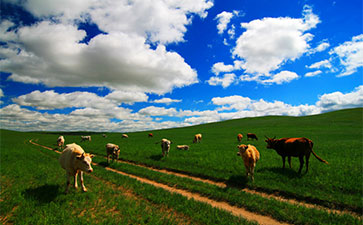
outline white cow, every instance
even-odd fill
[[[187,145],[177,145],[177,149],[182,150],[189,150],[189,146]]]
[[[109,144],[106,144],[107,160],[108,163],[109,161],[109,155],[113,156],[112,157],[112,161],[114,161],[115,157],[117,160],[119,157],[120,150],[119,146],[111,143],[107,143]]]
[[[59,136],[57,140],[57,146],[59,147],[63,147],[65,142],[65,140],[63,136]]]
[[[162,154],[164,158],[165,154],[167,157],[170,149],[170,146],[172,142],[170,140],[166,139],[162,139],[161,142]]]
[[[81,142],[84,141],[91,141],[91,136],[81,136]]]
[[[68,193],[68,191],[70,184],[70,176],[73,176],[74,180],[74,187],[78,189],[77,179],[77,175],[79,174],[81,181],[82,190],[85,192],[87,191],[86,187],[84,186],[83,177],[83,172],[89,172],[87,173],[93,172],[92,166],[91,166],[93,155],[84,152],[84,150],[78,145],[74,143],[70,144],[68,144],[61,154],[59,161],[61,165],[62,168],[66,170],[67,178],[67,184],[66,193]]]

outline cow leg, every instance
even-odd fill
[[[78,172],[80,177],[82,189],[84,192],[87,192],[87,189],[84,184],[83,176],[83,172],[81,171]]]
[[[253,182],[254,180],[254,167],[251,167],[251,176]]]
[[[66,193],[68,193],[70,184],[70,175],[71,174],[67,173],[67,180]]]
[[[283,169],[285,169],[285,156],[282,156],[283,165]]]
[[[247,180],[249,176],[249,167],[246,165],[245,164],[246,174]]]
[[[290,169],[292,168],[291,161],[291,156],[288,156],[288,161]]]
[[[309,153],[305,156],[306,158],[306,174],[308,172],[309,162],[310,153]]]
[[[78,176],[77,171],[74,176],[74,186],[76,190],[78,187],[77,178],[77,174]]]
[[[304,162],[304,156],[300,156],[299,159],[300,163],[300,167],[298,172],[300,175]]]

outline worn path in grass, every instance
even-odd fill
[[[228,203],[215,201],[197,194],[186,191],[180,189],[172,188],[164,184],[158,183],[154,181],[123,172],[107,167],[106,168],[107,170],[121,174],[127,176],[134,178],[142,182],[147,183],[160,187],[169,191],[178,193],[189,198],[194,198],[199,201],[205,202],[219,208],[223,208],[226,210],[231,212],[235,215],[242,216],[248,219],[250,219],[245,215],[251,213],[248,211],[246,211],[242,214],[238,214],[238,212],[233,212],[233,208],[242,209],[229,205]],[[360,218],[361,216],[353,212],[345,210],[330,209],[330,208],[308,203],[291,198],[287,198],[276,194],[270,194],[263,192],[258,191],[247,188],[243,188],[242,191],[252,194],[255,194],[265,198],[278,200],[278,201],[290,203],[291,204],[303,206],[307,208],[313,208],[321,210],[324,210],[328,212],[340,214],[344,213],[349,214],[355,217]],[[122,160],[117,160],[117,162],[145,168],[154,171],[166,174],[174,175],[180,177],[191,179],[193,180],[210,184],[223,188],[227,187],[226,183],[203,178],[190,175],[165,169],[159,169],[149,166],[142,164],[138,164],[133,162]],[[55,150],[51,148],[30,141],[31,143],[42,147],[51,150]],[[252,213],[251,217],[254,219],[256,214]],[[107,159],[107,157],[101,156],[97,156],[103,158]],[[95,165],[99,164],[94,163]],[[61,152],[55,151],[59,153]]]
[[[242,208],[236,207],[231,205],[226,202],[216,201],[200,195],[196,193],[193,193],[188,191],[167,186],[167,185],[156,182],[155,181],[140,177],[120,171],[107,167],[103,167],[107,170],[126,176],[133,178],[143,183],[146,183],[163,189],[172,193],[177,193],[188,198],[189,199],[193,199],[200,202],[206,203],[212,206],[229,212],[236,216],[242,217],[246,219],[251,221],[255,221],[262,225],[267,224],[265,225],[284,224],[289,224],[287,223],[283,223],[276,220],[270,217],[257,214],[246,210]],[[34,142],[30,139],[30,143],[44,148],[50,150],[60,153],[62,153],[51,148]],[[98,164],[93,162],[92,165],[101,166]]]

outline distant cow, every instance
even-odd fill
[[[282,157],[283,164],[283,168],[285,168],[285,158],[287,155],[290,168],[291,168],[291,157],[299,157],[300,163],[300,167],[298,173],[302,173],[301,172],[304,162],[304,155],[306,159],[306,172],[308,172],[308,167],[310,154],[313,153],[314,156],[320,161],[324,163],[328,164],[328,162],[320,158],[313,150],[313,142],[307,138],[304,137],[300,138],[282,138],[278,139],[265,137],[268,138],[264,141],[267,143],[267,148],[270,149],[275,149],[278,154]]]
[[[237,153],[237,155],[242,157],[246,169],[246,173],[247,179],[250,175],[253,182],[254,180],[254,171],[256,164],[260,157],[259,151],[257,150],[255,146],[251,145],[246,145],[242,144],[237,146],[237,147],[239,150]]]
[[[258,140],[257,136],[255,135],[257,134],[251,133],[247,133],[247,140],[252,139]]]
[[[149,139],[151,137],[152,138],[153,137],[153,133],[149,133],[148,135]]]
[[[81,136],[81,142],[84,141],[91,141],[91,136]]]
[[[202,134],[197,134],[194,136],[193,143],[199,143],[200,142],[202,138]]]
[[[107,136],[106,134],[102,134],[102,135],[105,139]]]
[[[128,138],[128,135],[126,134],[122,134],[122,138]]]
[[[182,150],[189,150],[189,146],[187,145],[177,145],[177,149]]]
[[[113,156],[112,157],[112,161],[114,161],[115,157],[117,160],[119,157],[120,150],[119,146],[111,143],[107,143],[109,144],[106,144],[107,162],[109,162],[109,155]]]
[[[65,140],[63,136],[59,136],[57,140],[57,146],[59,147],[63,147],[65,142]]]
[[[238,134],[237,137],[238,142],[242,142],[241,141],[243,137],[243,135],[242,134]]]
[[[162,139],[160,142],[156,142],[156,143],[160,143],[161,142],[162,153],[163,157],[168,156],[169,150],[170,150],[170,146],[172,142],[170,140],[166,139]]]
[[[87,172],[89,173],[93,171],[91,164],[93,155],[84,152],[84,150],[78,145],[74,143],[72,144],[68,144],[61,154],[59,161],[62,168],[66,170],[67,178],[67,182],[66,193],[68,193],[70,182],[70,176],[73,176],[74,180],[74,187],[78,189],[77,179],[77,175],[79,174],[81,181],[82,190],[85,192],[87,191],[83,181],[83,172]]]

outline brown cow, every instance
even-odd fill
[[[250,175],[253,182],[254,180],[254,171],[256,164],[260,157],[259,151],[257,150],[255,146],[251,145],[246,145],[242,144],[237,146],[237,147],[239,150],[237,153],[237,155],[242,157],[246,170],[246,175],[247,177]]]
[[[247,140],[252,139],[258,140],[257,136],[255,135],[257,134],[251,133],[247,133]]]
[[[243,135],[242,134],[238,134],[237,137],[238,142],[242,142],[241,141],[243,137]]]
[[[202,139],[202,134],[197,134],[194,136],[193,143],[199,143]]]
[[[300,138],[282,138],[278,139],[265,137],[268,138],[264,141],[267,143],[267,148],[270,149],[275,149],[278,154],[282,157],[283,164],[283,168],[285,168],[285,159],[287,155],[288,159],[288,160],[290,168],[291,168],[291,157],[299,157],[300,163],[300,167],[298,173],[302,173],[301,172],[304,162],[304,155],[306,159],[306,174],[308,171],[308,167],[310,154],[313,153],[314,156],[320,161],[324,163],[328,164],[328,162],[320,158],[313,150],[313,142],[307,138],[304,137]]]
[[[149,133],[148,135],[149,139],[151,137],[152,138],[153,137],[153,133]]]

